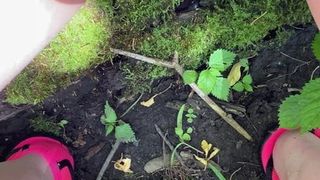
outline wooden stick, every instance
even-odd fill
[[[119,146],[121,143],[120,141],[116,141],[112,148],[112,149],[108,155],[102,167],[99,172],[98,176],[97,176],[96,180],[100,180],[102,179],[105,172],[113,157],[115,153],[119,147]]]
[[[239,133],[243,136],[248,140],[252,141],[252,138],[245,129],[240,126],[232,117],[230,114],[228,114],[213,101],[209,96],[202,92],[198,86],[194,83],[189,84],[189,85],[213,110],[224,120],[230,125]],[[156,65],[174,69],[175,69],[181,77],[183,73],[183,69],[181,65],[179,64],[178,59],[178,55],[175,51],[175,54],[172,62],[167,62],[152,58],[129,52],[117,49],[110,48],[111,52],[115,53],[116,54],[123,55],[131,58],[149,63]]]

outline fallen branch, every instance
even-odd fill
[[[112,149],[108,155],[102,167],[99,172],[98,176],[97,176],[96,180],[101,180],[104,174],[112,159],[115,153],[119,147],[119,146],[121,143],[120,141],[116,141],[112,148]]]
[[[195,83],[188,84],[206,103],[224,120],[230,125],[239,133],[247,139],[251,141],[252,137],[248,134],[246,130],[239,125],[232,117],[230,114],[228,114],[213,101],[209,96],[202,92],[199,88]],[[165,67],[176,70],[181,77],[182,75],[184,70],[178,61],[178,56],[176,52],[172,62],[161,61],[161,60],[143,56],[141,55],[125,51],[111,48],[111,52],[138,60],[142,61],[159,66]]]

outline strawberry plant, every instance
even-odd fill
[[[113,108],[109,105],[108,101],[107,101],[104,108],[104,113],[101,117],[100,120],[103,125],[105,125],[106,136],[107,135],[108,135],[115,131],[115,136],[117,141],[125,142],[126,143],[131,142],[135,142],[136,141],[135,134],[130,125],[130,124],[124,122],[120,120],[118,120],[117,116]]]
[[[231,88],[239,92],[246,91],[250,92],[253,91],[252,86],[252,79],[249,73],[248,59],[242,59],[231,68],[227,79],[223,75],[225,71],[233,64],[236,59],[236,54],[226,50],[222,49],[218,49],[212,53],[209,59],[207,68],[199,73],[194,70],[186,70],[183,74],[183,79],[186,84],[197,83],[198,87],[206,94],[211,94],[217,98],[223,100],[228,101],[229,93]],[[245,74],[241,81],[241,67],[244,67],[243,73]]]
[[[320,78],[312,80],[305,85],[302,90],[300,95],[294,95],[290,96],[282,103],[280,107],[278,116],[280,121],[280,127],[292,129],[299,129],[303,132],[306,132],[315,128],[320,128],[320,122],[319,118],[320,110],[320,96],[319,92],[320,88]]]

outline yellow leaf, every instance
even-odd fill
[[[114,168],[118,170],[122,171],[126,173],[132,173],[134,172],[130,169],[131,165],[131,159],[127,158],[122,158],[121,156],[121,159],[117,160],[114,165]]]
[[[213,152],[212,152],[207,160],[209,161],[210,160],[221,150],[215,147],[213,147]]]
[[[241,66],[240,62],[235,64],[234,64],[232,68],[229,73],[228,77],[227,78],[230,85],[231,86],[232,86],[237,83],[240,79],[241,75]]]
[[[198,157],[199,156],[194,155],[195,158],[201,163],[205,166],[205,169],[207,167],[208,163],[208,161],[206,159]]]
[[[212,144],[209,144],[206,140],[202,140],[201,145],[201,147],[205,153],[205,156],[207,159],[208,155],[208,154],[211,148],[212,148]]]
[[[154,98],[159,94],[157,94],[153,96],[149,99],[150,100],[144,101],[140,103],[142,106],[149,107],[155,103],[155,102]]]

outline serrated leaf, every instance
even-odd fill
[[[111,123],[111,124],[116,122],[117,118],[117,116],[113,108],[109,105],[108,101],[106,101],[106,103],[104,107],[105,108],[104,111],[104,118],[101,118],[101,121],[104,121],[106,123]]]
[[[248,59],[244,58],[243,59],[239,59],[241,60],[239,61],[241,65],[241,66],[245,68],[244,71],[248,71],[249,69],[249,64]]]
[[[221,76],[221,73],[218,71],[214,69],[207,69],[209,70],[205,70],[200,73],[199,78],[197,83],[199,88],[206,94],[209,94],[212,90],[214,87],[218,76]]]
[[[303,133],[316,128],[320,128],[320,120],[319,116],[320,112],[320,83],[320,78],[314,80],[312,80],[303,87],[299,100],[302,105],[300,113],[301,123],[301,130]]]
[[[187,127],[187,133],[190,134],[193,132],[193,128],[189,127],[188,129]]]
[[[112,125],[106,125],[105,128],[106,132],[106,136],[108,136],[111,132],[112,134],[113,129],[114,131],[114,126]]]
[[[213,95],[219,99],[223,100],[228,101],[230,86],[228,80],[226,78],[222,78],[221,77],[217,78],[216,84],[212,91],[211,90],[212,95]]]
[[[126,123],[124,123],[118,126],[116,126],[115,131],[115,136],[117,140],[123,142],[127,143],[130,142],[134,142],[136,141],[135,134],[130,125]]]
[[[185,133],[184,135],[183,133],[182,139],[185,141],[190,141],[191,140],[191,136],[189,134]]]
[[[182,76],[183,79],[185,84],[189,84],[193,83],[197,80],[197,76],[198,76],[197,72],[193,70],[188,70],[184,71],[184,72]]]
[[[227,78],[229,82],[230,86],[232,86],[240,80],[241,76],[241,64],[239,63],[237,63],[233,65],[232,69],[231,69]]]
[[[312,51],[317,60],[320,60],[320,33],[317,33],[312,43]]]
[[[278,114],[280,122],[280,126],[282,127],[294,129],[299,128],[303,133],[316,128],[320,128],[320,120],[319,116],[320,112],[320,95],[319,91],[320,91],[320,78],[312,80],[304,86],[300,95],[291,96],[286,99],[281,105],[279,110],[279,114]]]
[[[300,98],[301,100],[300,95],[294,95],[296,96],[291,96],[285,99],[280,106],[278,116],[280,123],[280,127],[285,128],[295,129],[299,127],[301,119],[298,117],[300,110],[301,107],[302,109]]]
[[[209,61],[209,66],[216,69],[220,71],[223,71],[229,67],[233,62],[236,56],[235,54],[227,50],[221,49],[219,49],[215,51],[211,54]]]
[[[245,75],[242,80],[243,83],[246,84],[252,84],[253,81],[251,75]]]
[[[244,90],[244,86],[242,82],[238,82],[231,88],[238,92],[243,92]]]

